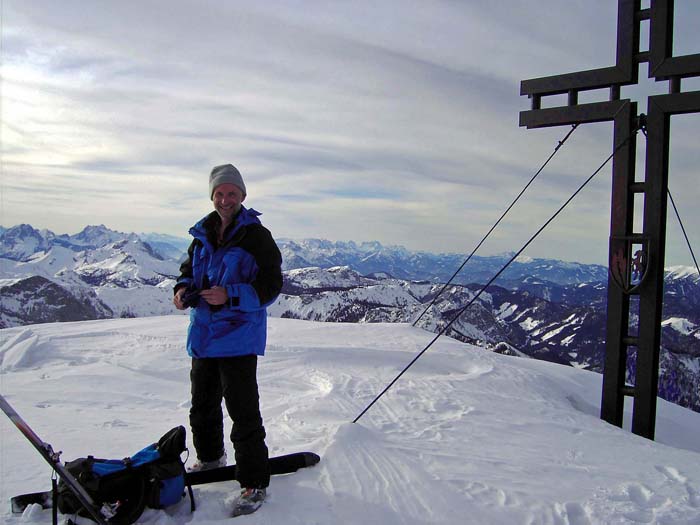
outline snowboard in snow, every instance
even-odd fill
[[[60,460],[60,452],[55,453],[51,445],[41,440],[38,436],[10,405],[5,398],[0,393],[0,408],[40,454],[72,492],[89,515],[100,525],[108,525],[109,512],[104,513],[76,479],[63,465]],[[48,500],[52,502],[51,491],[49,492]]]
[[[315,465],[320,461],[320,457],[316,454],[311,452],[300,452],[269,458],[269,464],[271,475],[285,474],[295,472],[300,469]],[[187,472],[185,476],[185,481],[191,485],[197,485],[230,480],[236,480],[236,465],[222,467],[196,472]]]

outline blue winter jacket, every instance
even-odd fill
[[[196,307],[191,310],[186,349],[191,357],[200,358],[242,356],[250,354],[263,355],[266,346],[267,318],[266,307],[276,299],[282,287],[281,254],[270,233],[259,221],[257,211],[241,207],[241,211],[225,233],[223,242],[218,247],[216,231],[221,222],[218,214],[213,212],[201,220],[189,230],[194,239],[188,250],[189,257],[180,267],[181,274],[175,287],[175,293],[182,286],[193,287],[199,290],[216,286],[225,287],[229,298],[228,303],[221,306],[211,306],[200,298]]]

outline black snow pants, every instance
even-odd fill
[[[233,423],[230,438],[234,446],[237,469],[237,478],[243,488],[264,488],[269,485],[270,473],[268,461],[268,451],[265,441],[265,432],[259,406],[259,397],[257,381],[257,355],[247,355],[236,357],[214,358],[192,358],[191,375],[191,399],[190,422],[195,450],[200,461],[214,461],[224,454],[222,397]]]

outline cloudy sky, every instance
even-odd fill
[[[88,224],[102,224],[121,231],[156,232],[185,236],[188,227],[212,208],[206,191],[210,167],[230,161],[240,169],[248,187],[247,205],[258,209],[275,237],[381,241],[415,250],[469,253],[569,129],[526,130],[518,127],[518,113],[529,108],[527,97],[519,97],[520,80],[614,65],[616,2],[609,0],[509,0],[495,3],[473,0],[337,1],[80,1],[2,0],[2,163],[0,224],[6,227],[24,222],[59,233],[75,233]],[[610,123],[581,126],[480,252],[484,255],[516,250],[611,153],[612,127]],[[607,264],[611,172],[609,165],[528,250],[525,255]],[[700,115],[673,118],[670,185],[697,253],[700,249],[700,152],[697,147]],[[696,53],[700,6],[693,0],[676,0],[676,54]],[[669,217],[667,264],[693,264],[674,216]],[[643,65],[640,89],[623,89],[622,96],[639,99],[644,112],[646,94],[666,92],[667,84],[649,82]],[[684,90],[700,89],[695,79],[683,82]],[[604,100],[608,93],[594,94],[592,100]]]

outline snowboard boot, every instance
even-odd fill
[[[266,497],[266,489],[254,488],[243,488],[233,507],[232,517],[243,515],[251,514],[257,510],[262,504]]]
[[[198,459],[192,466],[187,468],[187,472],[199,472],[227,466],[227,457],[225,452],[220,458],[210,461],[202,461]]]

